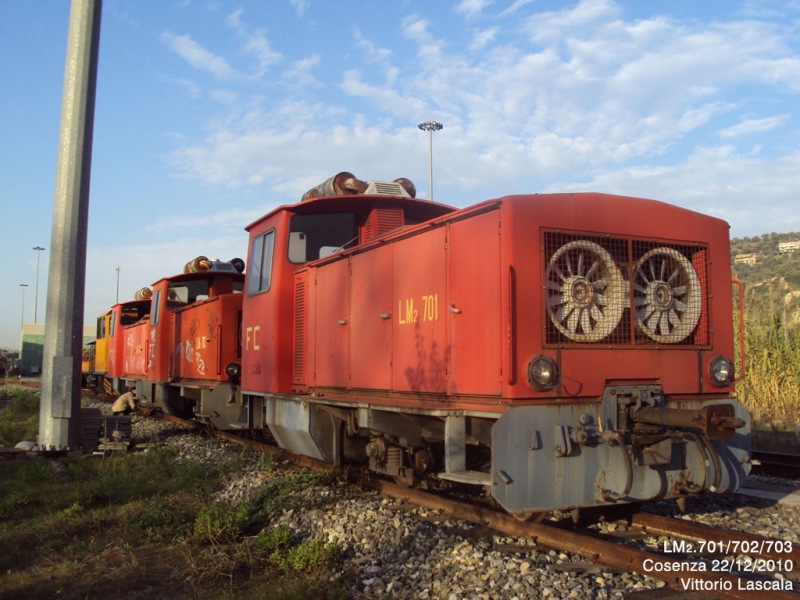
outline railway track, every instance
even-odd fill
[[[754,451],[751,456],[754,461],[754,469],[757,473],[761,473],[780,477],[797,479],[800,478],[800,455],[779,453],[760,451]]]
[[[500,511],[375,479],[370,479],[361,484],[386,496],[439,512],[443,516],[471,522],[506,535],[533,539],[537,546],[575,554],[599,565],[645,574],[666,583],[668,589],[662,589],[659,598],[670,598],[670,590],[677,598],[688,593],[699,593],[708,598],[749,599],[768,591],[770,598],[781,600],[799,600],[800,595],[792,591],[800,588],[800,545],[741,532],[722,529],[698,523],[641,512],[632,513],[624,519],[632,531],[651,536],[666,536],[667,540],[657,550],[635,547],[610,535],[605,536],[569,525],[527,522],[522,522]],[[211,430],[216,437],[313,469],[330,469],[329,464],[283,450],[274,446],[226,432]],[[162,414],[163,419],[194,429],[204,428],[202,424]]]

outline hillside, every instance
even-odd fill
[[[779,243],[800,241],[800,233],[796,232],[779,234],[775,232],[758,237],[732,238],[731,243],[731,259],[737,278],[747,286],[763,282],[783,280],[794,289],[800,289],[800,249],[792,252],[779,253]],[[755,264],[734,264],[736,256],[750,253],[755,254]]]
[[[746,303],[749,308],[757,312],[776,314],[788,323],[792,324],[800,322],[800,249],[779,253],[779,244],[800,240],[800,233],[795,232],[779,234],[775,232],[758,237],[732,238],[731,243],[731,259],[734,277],[744,283]],[[753,253],[754,264],[737,263],[735,257]]]

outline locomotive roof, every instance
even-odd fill
[[[411,198],[383,195],[356,195],[330,196],[324,196],[307,200],[291,205],[281,205],[246,226],[245,230],[249,231],[261,222],[282,211],[286,211],[298,214],[306,214],[323,213],[352,210],[366,209],[377,203],[382,206],[395,205],[403,208],[407,217],[420,221],[426,221],[459,210],[454,207],[430,201]]]
[[[243,281],[245,277],[244,273],[225,271],[199,271],[197,272],[176,274],[172,276],[163,277],[152,284],[154,286],[163,280],[168,280],[172,282],[199,280],[200,279],[205,279],[209,280],[226,276],[232,277],[234,281],[238,280]]]

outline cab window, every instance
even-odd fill
[[[205,279],[197,279],[199,280],[175,282],[169,285],[166,305],[169,310],[173,310],[193,303],[197,301],[207,299],[209,292],[209,282]]]
[[[154,294],[151,303],[151,309],[150,324],[153,326],[157,325],[159,321],[160,304],[161,290],[157,290]]]
[[[290,225],[288,253],[288,260],[292,263],[298,264],[319,259],[335,253],[358,243],[359,235],[356,214],[352,212],[343,213],[329,213],[306,215],[295,215],[291,218]]]
[[[269,289],[271,277],[271,273],[274,239],[274,229],[253,239],[250,252],[250,262],[247,275],[248,281],[248,296],[253,294]]]

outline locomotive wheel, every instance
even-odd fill
[[[623,276],[610,254],[598,244],[585,240],[567,243],[556,251],[550,259],[546,271],[547,312],[552,323],[567,338],[576,342],[597,342],[608,336],[618,324],[624,309],[626,284]]]
[[[677,250],[665,247],[650,250],[634,264],[633,303],[637,327],[650,338],[660,343],[680,343],[693,332],[699,321],[702,305],[700,281],[694,268],[689,260]]]
[[[540,511],[529,510],[525,511],[518,511],[510,514],[519,521],[526,522],[541,523],[547,515],[547,511]]]

